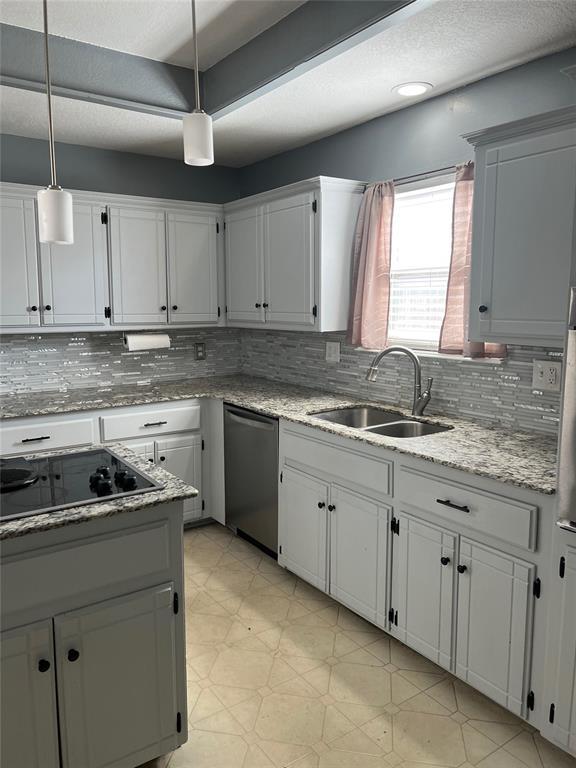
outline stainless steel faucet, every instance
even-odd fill
[[[418,356],[409,348],[402,346],[390,346],[375,356],[368,370],[366,377],[368,381],[375,381],[377,377],[378,368],[381,361],[387,354],[398,353],[405,354],[412,361],[414,368],[414,387],[412,415],[417,416],[421,416],[430,400],[433,377],[427,379],[426,389],[422,394],[421,375],[421,365]]]

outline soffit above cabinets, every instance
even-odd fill
[[[49,4],[51,34],[185,67],[193,68],[193,55],[191,25],[191,0],[53,0]],[[255,37],[301,5],[305,0],[197,0],[197,15],[200,69],[206,69]],[[0,4],[0,22],[36,30],[42,30],[42,3],[38,0],[3,0]]]

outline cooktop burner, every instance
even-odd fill
[[[127,461],[108,449],[104,448],[47,457],[0,459],[0,520],[14,519],[30,515],[55,512],[62,509],[154,491],[164,487],[134,467]]]

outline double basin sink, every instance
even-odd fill
[[[329,422],[354,428],[363,431],[398,438],[412,438],[430,435],[450,430],[453,427],[430,423],[406,416],[399,412],[389,411],[367,406],[356,406],[347,408],[320,411],[309,414]]]

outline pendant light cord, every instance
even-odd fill
[[[196,26],[196,5],[195,0],[191,0],[192,12],[193,41],[194,49],[194,65],[195,87],[195,111],[201,111],[200,98],[199,70],[198,57],[197,33]],[[46,0],[44,0],[45,4]]]
[[[57,182],[54,141],[52,103],[51,84],[49,54],[48,29],[48,15],[47,0],[43,0],[44,32],[45,54],[46,89],[48,104],[48,121],[49,143],[50,162],[51,188],[57,188]]]

